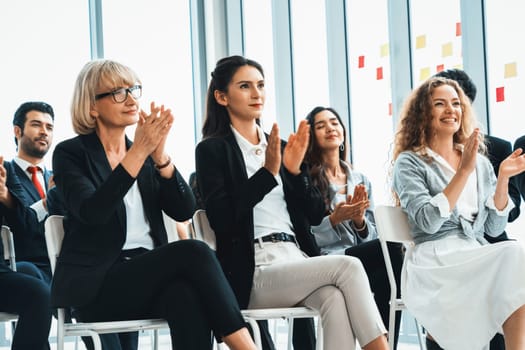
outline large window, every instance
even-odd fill
[[[264,131],[270,131],[272,124],[277,121],[275,90],[274,67],[273,33],[272,28],[272,5],[271,1],[249,0],[243,0],[244,20],[244,26],[245,56],[256,61],[262,65],[265,74],[266,100],[263,116],[261,120]]]
[[[523,2],[519,0],[485,0],[487,25],[486,38],[486,46],[488,54],[488,100],[490,119],[490,133],[514,143],[515,139],[525,134],[525,121],[523,109],[523,93],[525,89],[525,80],[523,67],[525,67],[525,51],[522,34],[525,30],[525,24],[523,20]]]
[[[148,1],[128,0],[105,0],[103,6],[104,53],[106,58],[114,59],[127,65],[137,72],[142,81],[143,93],[140,107],[148,112],[151,100],[164,105],[172,109],[175,119],[166,147],[167,152],[171,155],[180,172],[188,179],[189,175],[194,169],[194,132],[195,122],[193,110],[193,95],[189,1],[172,1],[152,0]]]
[[[353,152],[353,163],[356,170],[365,174],[371,180],[374,190],[373,196],[376,203],[389,202],[390,194],[388,187],[389,150],[392,139],[393,128],[391,110],[391,97],[388,32],[387,0],[378,0],[368,1],[350,0],[347,4],[347,21],[349,48],[351,108],[351,136]]]
[[[319,105],[329,105],[328,73],[328,66],[326,38],[326,21],[325,0],[309,0],[307,4],[303,1],[299,0],[291,0],[292,52],[293,56],[295,112],[296,124],[305,117],[312,108]]]
[[[428,1],[424,0],[410,0],[411,12],[411,28],[413,67],[413,83],[415,87],[432,75],[444,69],[453,68],[462,68],[461,23],[460,0],[442,0],[430,7]]]
[[[46,101],[53,106],[55,113],[54,145],[46,158],[46,166],[51,166],[51,153],[57,143],[64,139],[74,135],[70,119],[70,104],[75,79],[82,66],[90,58],[88,11],[87,1],[56,0],[56,1],[22,0],[2,3],[0,13],[0,51],[2,52],[0,68],[0,94],[2,101],[0,105],[0,129],[2,133],[0,140],[0,154],[9,160],[16,154],[12,124],[13,114],[21,103],[32,100]]]

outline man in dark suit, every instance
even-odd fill
[[[489,135],[485,135],[488,157],[492,164],[496,175],[498,174],[500,163],[512,153],[512,146],[510,142],[494,136]],[[439,72],[435,75],[454,80],[459,84],[471,102],[474,102],[477,90],[475,85],[467,73],[459,69],[450,69]],[[509,194],[515,206],[508,215],[508,222],[512,222],[519,216],[521,200],[519,192],[516,184],[516,180],[514,177],[509,180]],[[501,334],[497,334],[490,342],[490,350],[505,350],[504,338]],[[508,236],[504,230],[498,237],[492,237],[486,234],[484,238],[491,243],[495,243],[501,241],[508,240]],[[427,339],[427,350],[441,349],[435,343],[429,344]]]
[[[522,174],[517,175],[514,177],[515,181],[515,184],[518,191],[518,195],[522,194],[521,195],[521,196],[525,201],[525,173],[520,173]],[[521,148],[524,152],[525,150],[525,135],[520,137],[515,141],[514,145],[514,149],[515,151],[517,148]]]
[[[47,216],[46,200],[45,193],[52,184],[52,173],[46,169],[43,160],[52,143],[54,114],[52,107],[45,102],[25,102],[15,112],[13,123],[17,155],[12,161],[4,163],[7,176],[6,185],[18,200],[12,205],[2,203],[5,208],[5,219],[13,232],[17,259],[17,271],[39,278],[49,284],[51,280],[51,271],[46,246],[44,231],[44,221]],[[35,174],[31,173],[31,168],[35,169]],[[14,183],[20,184],[15,188]]]

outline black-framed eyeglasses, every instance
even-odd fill
[[[129,88],[120,88],[113,91],[99,94],[95,95],[95,101],[105,97],[111,95],[116,103],[122,103],[126,101],[129,93],[135,99],[139,99],[142,94],[142,85],[135,85]]]

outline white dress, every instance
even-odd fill
[[[467,240],[457,237],[448,237],[443,239],[422,243],[408,250],[402,275],[402,291],[403,299],[412,315],[419,321],[442,347],[447,350],[476,350],[483,349],[497,332],[501,332],[501,325],[515,310],[524,304],[525,296],[525,253],[522,246],[516,240],[481,246],[476,240]]]
[[[441,192],[443,184],[448,183],[455,172],[445,161],[436,154],[432,154],[434,161],[430,167],[423,163],[416,164],[410,174],[410,183],[398,183],[402,198],[408,207],[414,201],[421,200],[421,206],[411,208],[414,212],[425,206],[432,206],[434,215],[425,217],[429,228],[434,221],[442,222],[441,231],[447,225],[449,230],[455,230],[454,225],[450,223],[448,215],[462,218],[460,222],[463,229],[434,240],[421,241],[407,250],[402,273],[401,288],[403,299],[409,311],[426,329],[439,344],[445,350],[473,350],[488,349],[488,344],[497,332],[502,332],[502,325],[511,314],[525,303],[525,251],[520,243],[513,240],[489,245],[480,235],[467,236],[465,232],[473,227],[488,229],[487,223],[494,219],[487,218],[484,226],[479,224],[487,210],[484,204],[492,198],[493,192],[489,195],[480,190],[485,184],[484,169],[489,169],[490,165],[485,159],[485,167],[478,166],[469,178],[452,214],[450,214],[448,201]],[[503,221],[513,205],[509,198],[509,204],[505,210],[498,214]],[[400,164],[405,170],[411,163]],[[418,159],[410,156],[409,160]],[[431,190],[424,190],[427,185]],[[486,204],[490,208],[493,204]]]

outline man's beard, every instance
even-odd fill
[[[25,137],[21,137],[19,146],[28,156],[36,158],[43,158],[47,153],[49,149],[49,146],[44,149],[39,148],[34,145],[33,141]]]

